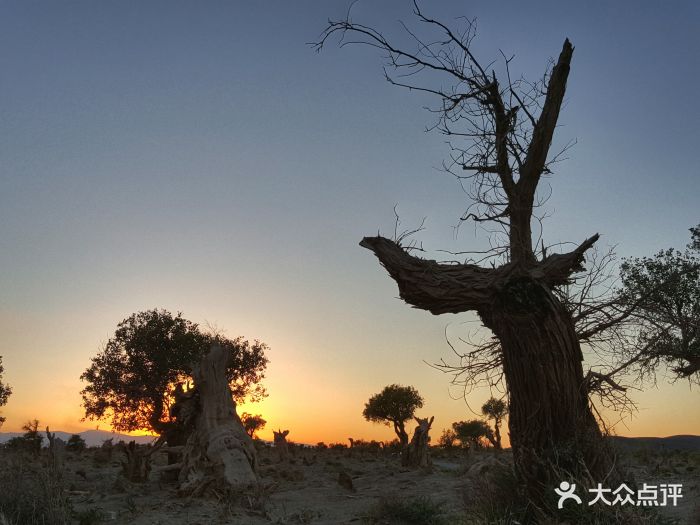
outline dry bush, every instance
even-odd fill
[[[9,525],[61,525],[71,523],[71,510],[58,473],[48,468],[35,458],[20,451],[13,452],[3,451],[0,454],[0,515],[2,519],[1,523]]]
[[[558,497],[552,492],[546,495],[544,513],[536,511],[531,502],[527,500],[511,466],[501,463],[478,461],[471,465],[466,475],[475,481],[466,486],[464,497],[467,510],[464,523],[471,525],[509,525],[515,523],[523,524],[558,525],[563,523],[585,525],[673,525],[678,523],[673,519],[662,516],[656,509],[635,507],[610,507],[603,505],[565,505],[563,509],[557,509]],[[561,480],[569,479],[567,473],[561,472]]]
[[[445,510],[445,505],[426,496],[410,497],[403,497],[396,494],[388,494],[380,497],[379,501],[370,511],[364,522],[369,524],[390,523],[397,523],[411,525],[445,525],[458,523],[461,521],[452,516],[448,516]]]

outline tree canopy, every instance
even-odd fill
[[[255,438],[258,431],[263,429],[267,423],[267,422],[260,414],[254,415],[245,412],[240,416],[243,427],[248,435],[252,438]]]
[[[4,368],[2,364],[2,356],[0,356],[0,407],[1,407],[7,404],[8,399],[12,392],[11,387],[3,383],[2,379],[3,379]],[[0,427],[4,422],[6,417],[0,416]]]
[[[457,438],[463,448],[483,448],[485,444],[484,440],[488,438],[491,432],[491,430],[486,422],[482,420],[472,419],[472,420],[456,422],[452,425]]]
[[[247,398],[255,402],[266,395],[261,383],[268,360],[265,355],[266,345],[258,341],[250,342],[240,337],[233,339],[204,333],[197,324],[183,318],[181,313],[175,315],[165,310],[154,309],[133,314],[118,324],[114,335],[80,377],[88,385],[81,391],[86,419],[108,419],[114,429],[120,431],[148,430],[161,434],[171,421],[169,411],[176,385],[191,383],[193,367],[213,344],[218,344],[230,353],[227,375],[233,397],[239,401]]]
[[[494,429],[493,434],[488,436],[495,448],[502,449],[500,428],[503,418],[507,415],[508,411],[507,405],[504,400],[492,397],[484,403],[481,409],[483,415],[494,421]]]
[[[371,397],[367,402],[363,411],[363,416],[367,421],[383,423],[387,425],[392,424],[397,435],[402,444],[407,444],[408,438],[405,428],[405,422],[414,417],[415,410],[423,407],[423,399],[414,387],[393,384],[386,387],[379,393]]]
[[[661,364],[665,365],[679,378],[686,378],[697,383],[700,378],[700,226],[690,229],[692,236],[691,242],[683,252],[670,248],[659,252],[652,257],[626,259],[621,266],[622,296],[625,302],[635,306],[633,317],[639,328],[639,341],[632,351],[632,355],[627,364],[638,369],[642,373],[652,373]]]

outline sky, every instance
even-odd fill
[[[122,319],[139,310],[163,307],[198,323],[211,323],[229,335],[261,340],[270,345],[266,401],[238,409],[263,414],[269,424],[260,436],[270,439],[273,428],[290,429],[289,439],[302,442],[391,439],[391,429],[362,420],[364,401],[390,383],[413,384],[426,399],[419,416],[435,415],[434,435],[454,421],[473,418],[490,393],[482,389],[466,396],[429,363],[454,359],[444,334],[458,334],[476,321],[472,314],[434,316],[401,303],[396,287],[370,252],[357,246],[363,235],[393,234],[395,205],[405,229],[427,222],[419,237],[428,253],[484,248],[486,237],[470,223],[453,230],[469,202],[454,179],[436,169],[449,152],[442,136],[424,131],[432,122],[427,97],[390,86],[383,78],[381,53],[365,47],[329,45],[319,54],[310,47],[330,19],[344,18],[349,1],[180,2],[0,1],[0,353],[13,394],[2,412],[7,419],[2,431],[16,431],[31,417],[64,431],[109,427],[108,422],[81,422],[79,377]],[[668,246],[683,247],[689,240],[688,228],[698,223],[698,79],[697,2],[488,2],[424,2],[427,14],[458,25],[457,17],[478,18],[475,50],[485,63],[514,53],[513,72],[537,79],[568,36],[576,48],[556,141],[577,143],[548,182],[552,189],[544,231],[545,242],[580,241],[599,231],[601,247],[614,246],[620,256],[646,256]],[[633,395],[641,410],[614,428],[623,436],[700,434],[698,391],[660,377],[658,385]],[[414,24],[409,1],[360,2],[352,7],[352,17],[404,42],[399,20]]]

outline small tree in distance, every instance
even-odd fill
[[[78,434],[73,434],[68,440],[65,446],[66,450],[74,452],[81,452],[86,449],[86,443],[84,439]]]
[[[256,433],[264,428],[267,422],[260,414],[256,415],[249,414],[244,412],[241,416],[241,421],[246,432],[251,438],[255,439]]]
[[[486,422],[482,420],[472,419],[474,420],[462,421],[453,423],[453,429],[463,448],[468,450],[474,448],[478,449],[486,446],[485,440],[488,439],[491,430]]]
[[[452,429],[444,429],[438,441],[438,445],[443,448],[448,449],[452,449],[455,445],[455,441],[457,440],[457,436],[456,432]]]
[[[423,407],[423,399],[414,387],[395,384],[386,387],[379,393],[371,397],[365,405],[363,416],[368,421],[392,425],[401,445],[402,455],[406,452],[409,439],[405,427],[406,422],[414,417],[415,410]]]
[[[482,414],[488,418],[494,420],[494,432],[488,436],[495,448],[499,450],[502,450],[500,427],[503,419],[507,414],[508,410],[505,401],[491,397],[482,407]]]
[[[3,383],[2,378],[4,372],[4,368],[2,364],[2,356],[0,356],[0,407],[6,405],[8,399],[12,392],[10,386]],[[0,416],[0,428],[5,420],[6,417]]]
[[[24,435],[11,438],[6,445],[9,449],[19,450],[31,453],[37,455],[41,454],[40,453],[43,440],[43,436],[38,432],[39,422],[36,418],[35,420],[30,420],[21,427],[24,432]]]
[[[626,259],[621,266],[622,295],[623,304],[636,306],[630,318],[639,328],[638,343],[623,354],[626,360],[617,368],[622,370],[626,368],[637,369],[640,376],[653,375],[660,365],[666,365],[678,379],[683,378],[700,385],[700,225],[691,229],[691,241],[684,252],[670,248],[659,252],[652,257]]]

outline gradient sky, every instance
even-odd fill
[[[458,332],[471,315],[433,315],[407,307],[372,254],[357,245],[363,235],[393,232],[395,204],[407,228],[428,219],[420,238],[430,255],[437,249],[463,250],[485,246],[483,234],[466,224],[455,238],[452,228],[468,203],[455,180],[435,170],[447,153],[442,137],[424,132],[431,119],[422,108],[428,99],[390,86],[383,79],[380,54],[368,48],[330,46],[318,55],[305,44],[317,38],[328,18],[344,17],[349,1],[254,2],[0,2],[0,351],[14,394],[2,412],[8,419],[2,431],[16,431],[30,417],[69,432],[96,426],[81,421],[79,376],[121,320],[136,311],[157,307],[183,312],[186,318],[269,344],[268,400],[248,411],[262,412],[269,422],[261,437],[270,437],[272,428],[288,428],[294,441],[344,441],[348,436],[389,439],[391,430],[362,420],[362,403],[388,383],[414,384],[427,400],[421,415],[436,415],[435,434],[456,420],[474,417],[446,376],[424,364],[452,356],[443,334]],[[581,240],[600,231],[601,247],[616,245],[621,256],[643,255],[688,242],[688,228],[700,222],[698,163],[698,2],[577,2],[482,2],[425,2],[426,11],[437,18],[478,17],[477,53],[486,62],[499,57],[498,50],[516,54],[514,70],[537,78],[568,36],[577,47],[557,141],[579,141],[550,181],[553,190],[544,237],[547,243]],[[698,391],[660,379],[658,388],[634,395],[641,411],[615,430],[626,435],[700,434]],[[363,2],[354,5],[353,18],[401,38],[398,19],[411,20],[409,1]],[[476,410],[490,393],[477,390],[467,398]]]

